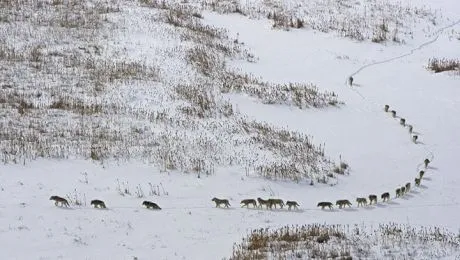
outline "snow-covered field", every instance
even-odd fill
[[[221,259],[232,255],[233,246],[254,229],[309,223],[359,225],[371,229],[390,222],[418,227],[439,227],[455,234],[458,243],[460,204],[458,196],[460,177],[456,170],[460,143],[457,132],[460,127],[460,76],[458,72],[431,73],[426,67],[430,58],[460,59],[460,17],[455,17],[460,6],[455,0],[443,0],[431,5],[430,1],[412,2],[388,18],[390,31],[394,30],[391,18],[398,19],[401,44],[390,40],[380,43],[371,42],[373,25],[360,23],[360,30],[369,37],[360,42],[331,29],[330,33],[308,27],[285,30],[272,28],[273,20],[266,19],[265,4],[302,18],[309,9],[310,24],[321,26],[320,14],[329,1],[297,1],[291,5],[268,1],[243,1],[238,5],[246,15],[223,12],[217,1],[188,1],[200,24],[226,29],[226,37],[200,38],[184,29],[187,14],[153,1],[107,1],[112,10],[98,7],[102,25],[95,30],[87,19],[83,21],[84,33],[74,29],[71,18],[62,18],[59,29],[48,30],[55,19],[37,18],[34,31],[27,22],[9,18],[24,10],[7,4],[2,5],[1,33],[12,37],[0,40],[1,144],[4,165],[0,166],[0,259]],[[289,102],[267,104],[245,90],[221,92],[226,83],[221,76],[228,71],[249,75],[269,84],[312,83],[321,91],[335,93],[342,104],[301,109]],[[370,255],[369,259],[404,259],[460,258],[460,248],[440,244],[435,248],[406,247]],[[273,197],[300,202],[300,211],[239,208],[240,199]],[[379,8],[384,1],[341,1],[337,6],[330,1],[330,14],[364,12],[372,22],[372,9],[383,17],[388,10]],[[274,134],[263,139],[262,130],[248,122],[259,122],[308,136],[308,141],[275,148],[267,142],[283,140]],[[287,178],[262,178],[256,167],[296,165],[292,169],[304,169],[297,181]],[[358,209],[354,199],[390,191],[391,201]],[[334,201],[348,198],[353,204],[352,208],[323,210],[315,206],[320,201]],[[68,198],[73,206],[69,209],[57,207],[49,199],[53,194]],[[334,174],[331,167],[343,160],[351,167],[347,175]],[[231,209],[214,208],[213,197],[230,199]],[[400,198],[395,198],[395,188],[412,182],[412,190]],[[399,124],[399,118],[405,118],[419,138],[415,145],[407,128]],[[109,209],[93,209],[89,204],[92,199],[103,199]],[[140,205],[145,200],[155,201],[162,211],[147,210]],[[201,50],[199,44],[213,55],[209,60],[196,59]],[[414,179],[422,169],[426,171],[420,187],[414,187]],[[42,1],[53,8],[65,7],[66,1]],[[201,100],[190,98],[187,93],[196,93],[211,103],[209,108]],[[397,119],[383,111],[385,103],[397,112]],[[305,152],[293,149],[311,142],[315,146]],[[28,46],[38,46],[30,56],[16,54],[28,51]],[[99,60],[109,72],[93,70]],[[231,9],[236,2],[220,1],[221,5]],[[426,170],[422,164],[425,157],[432,161]],[[352,88],[346,84],[351,74],[354,79]],[[56,57],[64,57],[64,67]],[[47,56],[57,64],[46,63]]]

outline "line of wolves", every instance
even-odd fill
[[[51,196],[49,200],[51,200],[55,201],[55,205],[58,206],[60,205],[62,207],[70,207],[69,203],[68,203],[67,199],[54,195],[55,196]],[[101,208],[105,209],[107,208],[105,202],[101,200],[97,199],[93,200],[92,200],[90,204],[94,206],[96,208]],[[156,203],[149,201],[143,201],[142,205],[146,207],[148,209],[152,209],[161,210],[161,209]]]
[[[412,141],[416,144],[417,144],[418,136],[417,134],[413,134],[413,126],[406,123],[406,119],[404,118],[400,118],[400,125],[404,127],[408,126],[409,133],[412,137]],[[405,193],[405,189],[410,188],[410,182],[408,187],[407,183],[405,187],[397,188],[396,191],[396,197],[400,197],[401,196]],[[422,178],[423,178],[425,172],[423,170],[419,171],[419,176],[415,178],[415,184],[416,186],[420,186]],[[394,110],[389,111],[389,105],[385,105],[384,107],[384,111],[387,112],[391,113],[392,117],[396,119],[396,111]],[[425,169],[427,168],[429,163],[430,163],[430,160],[426,158],[424,161]]]
[[[336,205],[340,208],[342,208],[346,206],[351,207],[352,203],[349,200],[345,199],[341,199],[343,200],[338,200],[336,201]],[[323,209],[327,207],[330,209],[334,208],[333,207],[333,203],[331,202],[319,202],[316,207],[320,207]],[[356,199],[358,206],[366,206],[368,205],[367,198],[363,197],[361,197]],[[369,200],[369,205],[376,204],[377,204],[377,195],[372,194],[368,196]],[[386,192],[381,195],[381,200],[382,198],[383,202],[388,201],[390,198],[390,192]]]
[[[413,126],[407,123],[405,118],[400,117],[399,124],[404,127],[408,127],[408,131],[412,138],[413,143],[417,144],[418,139],[418,135],[413,133]],[[404,186],[400,187],[395,190],[397,198],[402,196],[409,191],[411,187],[411,183],[409,182]],[[424,170],[419,171],[419,176],[414,179],[416,186],[420,186],[425,172]],[[391,114],[392,118],[396,118],[396,110],[390,110],[390,106],[386,104],[384,107],[384,111]],[[351,203],[347,200],[339,200],[335,203],[341,208],[346,205],[351,206]],[[320,202],[317,207],[321,206],[323,210],[326,207],[332,208],[332,202]],[[367,205],[367,198],[357,198],[358,207],[360,206]],[[369,205],[373,202],[377,203],[377,195],[369,195]],[[381,195],[382,201],[387,201],[390,197],[390,193],[386,192]],[[352,87],[354,78],[351,75],[348,79],[348,84]],[[430,160],[426,158],[424,161],[425,169],[429,166]]]
[[[246,206],[248,209],[250,204],[254,208],[261,208],[264,206],[268,209],[272,209],[273,207],[277,208],[278,205],[281,210],[284,206],[288,206],[288,210],[294,209],[298,209],[300,205],[295,201],[286,201],[286,203],[281,199],[266,199],[266,200],[259,197],[257,200],[253,199],[242,199],[240,203],[242,208]],[[220,207],[222,205],[227,208],[231,206],[228,200],[226,199],[219,199],[215,197],[211,200],[214,202],[216,207]]]
[[[409,182],[403,186],[395,189],[396,198],[400,197],[409,192],[411,188],[411,183]],[[348,200],[345,199],[341,200],[337,200],[335,204],[341,208],[347,206],[351,207],[352,203]],[[425,172],[424,170],[419,171],[419,176],[415,178],[415,186],[420,186]],[[333,206],[333,202],[319,202],[316,207],[320,207],[323,209],[327,207],[331,210]],[[368,202],[367,198],[361,197],[356,199],[358,206],[367,206]],[[376,204],[377,202],[377,195],[372,194],[368,196],[369,200],[369,205]],[[383,202],[390,200],[390,192],[386,192],[380,195]],[[427,168],[430,161],[429,159],[425,159],[424,162],[425,168]]]
[[[249,207],[251,204],[253,208],[262,208],[263,206],[267,209],[277,208],[278,205],[281,210],[284,206],[288,206],[288,210],[296,209],[300,206],[298,202],[294,201],[286,201],[286,203],[281,199],[275,199],[271,198],[266,200],[259,197],[257,200],[253,199],[244,199],[240,201],[241,207]],[[68,201],[64,198],[54,195],[49,198],[54,201],[56,206],[66,207],[70,207]],[[396,189],[396,197],[400,197],[409,192],[411,188],[411,183],[409,182],[405,185]],[[216,208],[222,205],[228,209],[231,205],[227,199],[219,199],[215,197],[211,200],[215,203]],[[143,201],[142,205],[149,209],[162,210],[156,203],[149,201]],[[104,201],[97,199],[93,199],[90,204],[97,208],[107,208]],[[348,199],[336,200],[336,205],[342,208],[346,206],[351,207],[352,203]],[[318,202],[317,207],[324,209],[327,207],[332,210],[333,206],[333,202]],[[415,186],[420,186],[423,177],[426,171],[420,170],[418,178],[415,178]],[[359,206],[364,206],[368,205],[367,198],[363,197],[355,199]],[[369,205],[376,204],[377,202],[377,195],[372,194],[368,196],[369,200]],[[390,200],[390,192],[386,192],[381,195],[383,202]],[[431,160],[425,158],[424,163],[426,169]]]
[[[351,207],[352,203],[349,200],[345,199],[341,199],[343,200],[338,200],[336,201],[336,205],[340,208],[347,206]],[[330,209],[334,208],[333,207],[333,203],[331,202],[319,202],[316,207],[320,207],[323,209],[327,207]],[[358,206],[367,206],[368,204],[367,198],[363,197],[361,197],[356,199]],[[369,205],[376,204],[377,204],[377,195],[372,194],[368,196],[369,200]],[[381,195],[381,200],[382,198],[383,202],[388,201],[390,198],[390,192],[386,192]]]
[[[266,209],[271,209],[278,206],[282,209],[285,205],[288,206],[288,210],[291,210],[291,208],[297,209],[300,205],[295,201],[286,201],[286,203],[280,199],[269,199],[265,200],[259,197],[257,200],[253,199],[245,199],[240,201],[241,207],[245,207],[245,205],[248,209],[251,204],[253,208],[261,208],[265,205]],[[395,190],[396,198],[400,197],[409,192],[411,188],[411,183],[409,182],[404,185],[405,186],[400,187]],[[222,205],[228,209],[231,205],[227,199],[220,199],[215,197],[211,200],[215,203],[216,208]],[[351,207],[352,203],[348,199],[336,200],[336,205],[342,208],[346,206]],[[332,209],[334,204],[331,202],[323,202],[318,202],[317,207],[321,207],[323,209],[327,208]],[[361,197],[356,199],[358,206],[367,206],[368,202],[367,198]],[[425,173],[422,169],[419,173],[419,177],[415,179],[415,186],[420,186],[423,177]],[[368,196],[369,201],[369,205],[376,204],[377,202],[377,195],[372,194]],[[390,192],[385,192],[380,196],[383,202],[390,200]],[[427,168],[430,161],[429,159],[424,159],[425,168]]]
[[[410,136],[411,134],[412,140],[415,144],[417,144],[418,136],[417,134],[413,134],[413,126],[408,124],[407,123],[405,118],[400,118],[400,122],[399,120],[401,126],[406,127],[407,125]],[[385,105],[384,107],[384,111],[390,113],[394,119],[395,117],[396,119],[396,110],[388,110],[390,109],[389,105]]]
[[[259,197],[257,200],[253,199],[245,199],[240,201],[241,207],[245,207],[249,208],[250,204],[254,208],[261,208],[264,206],[268,209],[277,208],[277,205],[281,209],[286,205],[290,211],[292,208],[297,210],[300,205],[295,201],[286,201],[286,203],[281,199],[269,199],[265,200]],[[220,199],[215,197],[211,200],[215,203],[215,207],[220,207],[222,206],[228,208],[231,206],[228,199]],[[406,185],[396,189],[396,197],[399,197],[410,191],[411,185],[410,181]],[[346,199],[336,200],[336,205],[342,208],[346,206],[351,207],[352,203]],[[317,207],[321,207],[323,209],[327,207],[332,210],[333,206],[333,202],[323,202],[318,202]],[[356,199],[358,206],[364,206],[368,205],[368,201],[366,197],[361,197]],[[377,202],[377,195],[372,194],[368,196],[369,200],[369,205],[376,204]],[[390,193],[386,192],[381,195],[383,202],[390,200]],[[416,178],[415,182],[416,186],[420,186],[420,180],[424,173],[422,170],[421,173],[420,178]]]
[[[404,118],[400,118],[400,124],[404,127],[408,127],[409,132],[412,136],[412,141],[417,145],[418,135],[415,134],[413,135],[413,126],[411,125],[406,124],[406,119]],[[419,177],[415,179],[415,185],[420,186],[421,181],[425,172],[422,169],[419,173]],[[386,112],[390,112],[391,113],[393,118],[397,117],[396,116],[396,111],[394,110],[389,111],[389,105],[385,105],[384,107],[384,111]],[[400,197],[404,192],[404,190],[405,186],[400,188],[396,190],[397,195],[395,196]],[[427,168],[429,163],[430,163],[430,160],[426,158],[424,161],[425,168]],[[407,189],[407,184],[406,186]]]
[[[400,118],[400,125],[402,125],[404,127],[408,126],[409,133],[412,137],[412,141],[417,144],[418,136],[419,135],[413,134],[413,126],[406,123],[406,119],[404,118]],[[396,118],[396,110],[389,110],[390,108],[389,104],[384,106],[384,111],[387,112],[391,114],[393,118]],[[353,82],[354,80],[352,76],[351,75],[348,79],[348,84],[351,86],[353,86]]]

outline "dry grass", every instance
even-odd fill
[[[215,96],[210,90],[211,88],[210,86],[202,85],[178,85],[175,89],[176,92],[181,99],[188,101],[190,105],[181,107],[181,110],[185,115],[194,117],[195,115],[199,118],[207,118],[214,117],[220,114],[228,117],[233,115],[233,107],[230,103],[226,102],[220,102],[216,101]]]
[[[224,65],[222,60],[217,55],[213,55],[213,53],[209,51],[205,46],[197,46],[189,50],[187,54],[187,61],[192,65],[196,67],[200,73],[201,73],[205,76],[210,77],[218,73],[223,70]]]
[[[375,229],[362,226],[309,224],[300,226],[296,225],[273,229],[259,229],[253,230],[245,237],[241,243],[234,245],[232,255],[228,260],[265,259],[361,259],[388,259],[427,258],[431,259],[455,255],[460,252],[460,242],[459,237],[445,230],[438,228],[416,228],[406,225],[391,224],[381,225]],[[437,246],[444,250],[436,250]]]
[[[218,166],[237,165],[266,178],[298,181],[327,180],[332,172],[332,162],[325,157],[323,146],[315,146],[307,136],[248,120],[236,110],[221,92],[247,92],[271,104],[280,103],[302,107],[322,107],[335,99],[333,95],[320,93],[313,85],[292,84],[276,85],[256,80],[246,81],[244,76],[231,73],[247,86],[240,87],[221,78],[228,74],[225,62],[226,58],[255,60],[237,40],[229,38],[225,30],[203,24],[199,9],[188,5],[155,1],[127,2],[60,1],[42,2],[39,8],[34,1],[23,2],[20,9],[15,1],[6,4],[17,5],[4,18],[9,23],[0,23],[0,65],[4,68],[0,96],[1,116],[6,119],[0,122],[0,160],[4,163],[22,163],[39,158],[88,158],[102,163],[113,159],[121,161],[135,159],[154,164],[163,171],[178,171],[199,174],[214,174]],[[133,59],[122,55],[125,45],[114,49],[113,34],[123,32],[129,24],[124,24],[126,4],[130,10],[147,12],[148,16],[138,26],[155,26],[170,37],[179,40],[181,44],[167,49],[152,49],[159,58],[154,60]],[[269,95],[266,88],[276,89],[274,97]],[[179,63],[182,71],[175,70]],[[41,14],[38,19],[32,12]]]
[[[106,126],[103,118],[117,110],[127,109],[125,107],[115,106],[105,99],[105,90],[115,83],[137,80],[159,80],[158,69],[138,62],[103,60],[100,56],[103,49],[99,44],[102,29],[106,21],[103,15],[119,11],[119,5],[114,1],[98,2],[84,1],[7,1],[2,7],[9,12],[2,12],[3,20],[7,20],[8,24],[2,24],[0,33],[4,36],[0,42],[0,63],[5,68],[2,72],[4,82],[0,96],[0,104],[3,109],[2,115],[10,120],[2,121],[1,140],[2,162],[22,162],[39,157],[64,158],[77,155],[99,160],[112,157],[111,150],[121,138],[121,133]],[[60,118],[73,117],[77,119],[62,122]],[[30,30],[28,26],[39,26],[37,30]],[[15,132],[20,132],[21,138],[17,139]],[[14,44],[23,40],[24,44]]]
[[[261,81],[260,79],[250,75],[242,75],[227,71],[227,72],[220,74],[221,87],[221,91],[225,93],[231,92],[240,93],[244,93],[260,99],[265,104],[276,104],[293,105],[301,109],[312,107],[317,108],[323,108],[329,106],[337,106],[344,103],[338,100],[338,96],[334,92],[320,91],[313,83],[297,83],[275,84]]]
[[[441,59],[436,58],[432,58],[428,61],[428,65],[427,67],[428,69],[434,71],[432,72],[438,73],[448,71],[460,71],[460,60],[458,59],[449,59],[445,58]]]
[[[242,120],[240,124],[244,130],[250,137],[250,142],[260,147],[264,150],[271,151],[278,160],[270,161],[255,167],[255,173],[266,178],[277,180],[292,180],[297,182],[308,179],[314,179],[320,181],[326,178],[326,175],[331,173],[332,163],[324,157],[324,146],[315,146],[306,135],[291,131],[275,128],[267,124],[253,121]],[[327,179],[323,181],[327,183]]]
[[[290,1],[284,2],[268,0],[256,3],[252,2],[233,0],[208,0],[199,1],[203,7],[221,13],[238,13],[255,19],[267,18],[273,21],[273,28],[287,30],[295,28],[306,28],[328,33],[333,32],[340,36],[362,41],[367,40],[380,43],[390,40],[400,43],[410,40],[410,36],[415,33],[414,28],[420,23],[424,23],[430,26],[436,26],[439,19],[436,12],[426,8],[420,8],[402,3],[391,3],[381,0],[371,0],[362,2],[350,1],[328,1],[318,0],[295,2]]]
[[[275,12],[271,13],[268,13],[267,18],[273,20],[273,24],[272,27],[274,28],[285,29],[294,28],[298,29],[304,27],[304,22],[305,21],[300,18],[294,18],[285,14],[281,12],[280,13]]]

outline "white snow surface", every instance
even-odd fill
[[[134,259],[220,259],[231,256],[233,243],[238,242],[250,229],[309,223],[377,225],[390,222],[423,226],[439,226],[458,233],[460,212],[458,158],[460,143],[458,132],[460,128],[460,76],[449,73],[434,74],[425,68],[429,58],[436,57],[460,58],[460,41],[454,36],[460,29],[458,13],[451,10],[460,10],[459,1],[443,0],[433,6],[450,19],[443,24],[447,28],[426,37],[416,37],[406,44],[360,42],[308,29],[274,30],[267,19],[252,19],[236,14],[203,13],[205,23],[228,29],[230,37],[237,37],[259,60],[253,63],[237,60],[227,61],[232,68],[258,76],[269,82],[314,82],[321,90],[334,91],[345,105],[323,109],[301,109],[280,105],[268,105],[242,94],[226,94],[243,115],[271,124],[311,135],[315,144],[326,144],[326,154],[332,158],[340,157],[351,166],[349,175],[339,176],[335,186],[267,180],[252,174],[247,176],[243,167],[219,167],[211,176],[161,171],[158,167],[140,162],[94,162],[76,159],[60,160],[37,160],[24,164],[0,165],[0,259]],[[149,44],[179,44],[178,39],[163,37],[163,43],[155,40],[155,34],[147,35],[128,27],[137,38],[119,37],[129,47],[124,55],[136,59],[149,57]],[[239,200],[259,197],[276,197],[299,201],[301,211],[253,209],[240,208]],[[416,187],[402,198],[394,198],[394,190],[417,177],[425,157],[432,160],[420,187]],[[79,195],[87,204],[68,209],[56,207],[48,198],[52,195],[68,195]],[[386,192],[391,192],[392,201],[362,208],[356,208],[355,198]],[[407,120],[419,137],[419,143],[413,144],[407,129],[399,125],[399,121],[383,111],[385,103]],[[320,201],[333,201],[344,198],[351,199],[352,209],[322,210],[315,206]],[[231,209],[217,209],[211,201],[213,197],[230,199]],[[147,210],[140,205],[144,199],[154,201],[162,207],[161,211]],[[88,203],[95,198],[106,201],[108,209],[93,209]],[[171,74],[171,81],[175,81],[174,73],[186,73],[186,65],[179,62],[178,69]],[[131,102],[141,105],[150,101],[147,96],[140,95]],[[131,195],[120,195],[117,184],[130,189]],[[135,197],[138,184],[143,188],[145,198]],[[149,183],[158,188],[159,194],[149,195]],[[351,74],[355,79],[351,88],[345,83]],[[458,254],[446,259],[458,259]]]

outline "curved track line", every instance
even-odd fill
[[[353,85],[349,86],[348,81],[349,78],[359,73],[365,69],[370,67],[382,64],[387,63],[413,55],[417,51],[423,49],[423,48],[436,42],[444,31],[457,25],[460,24],[460,19],[456,21],[439,29],[433,34],[437,35],[432,39],[428,41],[421,44],[415,48],[412,49],[408,52],[395,57],[390,58],[376,62],[364,65],[354,72],[346,79],[345,84],[349,89],[357,94],[363,100],[375,106],[380,106],[376,102],[365,97],[360,91],[353,87]],[[434,153],[429,149],[425,146],[422,147],[427,153],[426,157],[432,162],[435,158]],[[417,172],[419,172],[420,168],[424,163],[417,164]]]
[[[446,26],[439,29],[435,32],[436,36],[436,37],[431,40],[426,42],[411,50],[407,53],[394,57],[384,60],[368,64],[361,67],[356,71],[349,76],[353,76],[357,74],[363,70],[369,67],[381,64],[386,63],[406,57],[411,55],[415,53],[414,52],[419,50],[437,41],[441,34],[443,32],[447,29],[449,29],[455,26],[456,25],[460,24],[460,20],[457,20],[457,21],[451,24]]]
[[[450,24],[439,29],[435,32],[436,36],[432,39],[424,43],[413,49],[411,49],[408,53],[402,54],[398,56],[390,58],[380,61],[371,63],[364,65],[350,75],[348,78],[350,77],[354,76],[362,71],[367,68],[378,65],[391,62],[399,59],[413,55],[416,51],[420,50],[423,48],[436,42],[444,31],[453,27],[459,24],[460,24],[460,19]],[[350,85],[350,89],[360,96],[363,100],[367,100],[363,94],[362,94],[356,89],[351,86]],[[348,86],[348,79],[347,80],[345,84],[346,85]],[[377,105],[375,102],[371,102],[375,105]]]
[[[158,212],[174,210],[179,210],[183,211],[195,209],[206,209],[229,210],[233,211],[236,210],[240,211],[243,210],[250,210],[268,212],[272,212],[301,213],[305,211],[315,211],[333,212],[347,211],[348,208],[338,209],[340,208],[335,208],[331,211],[329,209],[311,208],[303,208],[301,207],[297,210],[277,209],[273,210],[254,208],[250,208],[248,209],[236,207],[224,208],[217,208],[210,206],[180,207],[166,207],[159,210],[150,210],[142,207],[126,206],[120,206],[116,207],[111,207],[103,210],[118,210],[116,209],[126,210],[130,209],[135,210],[143,210],[155,212]],[[403,209],[412,208],[423,208],[440,207],[444,207],[459,206],[459,203],[423,204],[402,206],[398,205],[394,205],[383,202],[379,202],[378,204],[373,204],[369,206],[377,207],[383,205],[387,208],[399,208]],[[99,210],[94,208],[86,207],[76,207],[74,208],[70,208],[68,209],[85,210]],[[356,209],[370,207],[368,206],[359,207],[359,208],[354,207],[350,209]]]
[[[423,43],[417,47],[411,50],[407,53],[394,57],[380,61],[367,64],[361,67],[350,75],[349,78],[359,73],[365,69],[374,66],[381,64],[388,63],[405,57],[413,55],[417,51],[423,48],[436,42],[444,31],[453,27],[460,24],[460,19],[456,21],[439,29],[435,32],[436,36],[432,39],[428,41]],[[369,100],[362,94],[356,89],[351,86],[350,85],[350,89],[358,95],[364,100],[375,105],[379,105],[377,103]],[[423,147],[427,153],[429,157],[431,163],[435,157],[432,151],[425,147]],[[417,170],[417,172],[419,168],[419,164]]]

